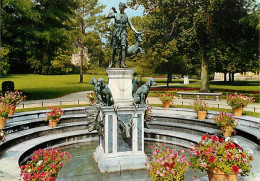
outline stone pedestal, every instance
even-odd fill
[[[135,111],[135,106],[126,106],[124,107],[119,107],[117,111],[118,115],[124,123],[129,123],[130,120],[133,119],[133,125],[131,131],[131,137],[127,141],[122,138],[122,132],[119,127],[116,113],[114,111],[113,107],[106,107],[102,108],[101,112],[101,116],[104,121],[104,138],[100,137],[100,143],[93,156],[96,162],[101,173],[110,172],[115,172],[125,170],[130,170],[145,169],[146,157],[144,151],[144,112],[145,108],[139,108]]]
[[[112,93],[112,95],[114,99],[115,104],[121,106],[133,105],[132,100],[133,102],[132,91],[132,76],[134,72],[134,69],[132,68],[109,68],[105,71],[108,73],[108,86],[110,89]]]
[[[104,137],[100,137],[100,142],[98,147],[94,153],[93,157],[96,162],[101,173],[110,172],[116,172],[124,170],[131,170],[146,169],[145,162],[146,164],[146,156],[144,152],[144,112],[146,108],[138,108],[133,105],[132,88],[132,76],[135,70],[131,68],[121,69],[123,68],[110,68],[106,70],[108,74],[108,86],[111,90],[114,101],[114,107],[113,106],[107,107],[102,107],[100,115],[104,125]],[[130,123],[132,119],[130,130],[130,138],[125,138],[122,129],[122,122],[124,122],[123,125]],[[115,112],[114,108],[115,106],[116,112]]]
[[[184,76],[184,84],[189,84],[189,77],[188,76]]]

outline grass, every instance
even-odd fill
[[[93,77],[97,78],[102,77],[107,81],[107,76],[103,75],[84,75],[84,83],[79,83],[79,74],[65,75],[48,75],[26,74],[12,74],[14,75],[9,75],[0,79],[0,84],[5,81],[13,81],[15,84],[15,89],[22,90],[27,97],[27,100],[48,99],[60,97],[70,93],[82,91],[93,90],[93,86],[89,84],[90,79]],[[224,93],[222,97],[224,100],[227,92],[228,93],[236,91],[240,92],[253,91],[260,91],[260,81],[236,81],[233,83],[226,83],[219,81],[217,82],[210,82],[210,87],[213,92],[218,92],[218,89],[225,89],[225,91],[219,91]],[[187,85],[182,84],[184,80],[180,79],[173,79],[173,83],[178,85],[169,86],[172,88],[200,88],[200,84],[198,80],[190,80],[191,83]],[[260,101],[260,93],[250,94],[245,93],[246,95],[251,96],[258,102]],[[155,79],[158,85],[166,85],[167,79]],[[157,92],[151,92],[148,96],[157,96]],[[215,99],[211,95],[209,98]]]
[[[0,84],[5,81],[13,81],[15,84],[15,89],[21,90],[27,97],[27,100],[48,99],[60,97],[70,93],[91,90],[93,90],[93,86],[89,84],[90,79],[93,77],[98,78],[102,76],[94,75],[84,75],[84,83],[79,83],[79,75],[74,74],[72,75],[48,75],[26,74],[21,74],[17,75],[13,74],[3,78],[0,78]],[[108,80],[106,76],[102,75],[103,76],[104,80]]]

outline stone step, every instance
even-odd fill
[[[0,153],[14,145],[18,144],[21,142],[25,141],[39,137],[52,134],[57,134],[72,131],[76,130],[80,130],[87,129],[89,124],[88,120],[84,122],[80,121],[80,122],[60,123],[59,123],[57,127],[53,128],[52,128],[48,126],[43,126],[32,128],[25,130],[20,131],[9,134],[6,137],[6,141],[2,143],[0,149]]]
[[[5,128],[3,129],[9,133],[20,131],[37,127],[48,125],[48,122],[45,121],[45,118],[33,118],[35,119],[30,119],[21,121],[13,122],[8,122]],[[60,118],[62,118],[60,122],[62,123],[71,122],[75,122],[84,121],[92,119],[92,117],[90,117],[86,114],[77,114],[75,115],[64,115]]]
[[[216,134],[221,134],[220,130],[208,127],[200,126],[199,126],[195,124],[187,124],[172,122],[162,122],[161,120],[159,121],[153,121],[149,123],[152,129],[170,130],[175,131],[179,131],[192,134],[199,135],[201,136],[205,134],[205,133]]]
[[[97,133],[95,131],[91,132],[87,130],[78,130],[74,131],[66,132],[64,133],[54,134],[43,136],[22,142],[8,149],[0,155],[0,165],[5,165],[4,167],[0,167],[0,177],[1,179],[1,175],[5,175],[8,177],[13,178],[13,180],[18,180],[20,172],[19,163],[21,163],[34,151],[40,148],[44,148],[55,145],[55,144],[59,144],[74,140],[76,141],[84,139],[89,138],[97,137]]]
[[[9,122],[14,122],[27,120],[39,118],[46,118],[46,113],[50,111],[48,110],[36,110],[38,111],[33,111],[25,112],[15,113],[12,117],[11,115],[10,120],[7,121]],[[64,110],[64,115],[69,115],[82,114],[86,114],[94,112],[94,110],[93,108],[88,106],[89,107],[84,107],[66,108],[62,108],[63,112]]]
[[[185,133],[177,131],[168,130],[154,129],[145,129],[145,137],[148,138],[152,138],[164,140],[168,141],[172,141],[184,144],[189,144],[193,143],[197,144],[200,140],[201,138],[202,137],[198,135],[194,135],[189,133]]]
[[[171,141],[159,139],[153,138],[144,138],[145,141],[152,142],[161,143],[175,145],[185,148],[190,148],[190,144],[180,143],[175,141]]]

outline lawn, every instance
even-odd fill
[[[15,84],[15,89],[22,90],[26,96],[27,94],[27,100],[47,99],[52,98],[56,98],[70,93],[89,90],[93,90],[93,86],[89,84],[90,79],[93,77],[97,78],[102,77],[107,81],[107,76],[103,75],[84,75],[84,83],[79,83],[79,74],[65,75],[48,75],[26,74],[15,74],[13,75],[9,75],[3,78],[0,78],[0,85],[4,81],[13,81]],[[260,89],[259,82],[255,81],[237,81],[233,83],[215,82],[211,82],[210,87],[213,92],[223,92],[223,99],[227,93],[236,91],[245,93],[246,95],[253,96],[257,103],[260,99],[259,93]],[[173,84],[178,84],[170,86],[170,88],[200,88],[200,83],[196,80],[191,80],[189,85],[184,85],[182,79],[173,79]],[[166,79],[154,79],[160,85],[166,85]],[[148,96],[157,96],[157,92],[151,92]],[[253,91],[257,93],[248,93],[248,91]]]
[[[89,90],[93,90],[93,86],[89,84],[90,78],[94,77],[98,78],[102,76],[94,75],[84,75],[84,83],[79,83],[79,75],[75,74],[71,75],[48,75],[26,74],[16,74],[18,75],[13,74],[15,75],[10,75],[3,78],[0,78],[0,84],[5,81],[13,81],[15,84],[15,89],[22,90],[27,97],[27,100],[48,99],[52,98],[56,98],[70,93]],[[103,76],[104,80],[108,80],[106,76],[102,75]]]

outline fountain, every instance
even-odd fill
[[[111,91],[114,104],[109,106],[108,105],[100,107],[100,112],[99,116],[103,123],[103,135],[99,135],[99,145],[93,155],[93,157],[96,162],[100,172],[102,173],[109,172],[114,172],[126,170],[132,170],[145,169],[146,156],[144,152],[144,112],[147,106],[141,106],[135,105],[132,95],[132,76],[135,70],[131,68],[118,69],[120,68],[107,68],[108,78],[108,87]]]

